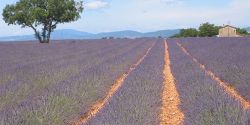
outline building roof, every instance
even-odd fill
[[[224,26],[220,28],[230,27],[236,29],[238,28],[228,25],[224,25]]]

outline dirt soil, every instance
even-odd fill
[[[151,49],[152,49],[155,44],[155,42],[147,51],[136,63],[131,66],[129,70],[120,76],[111,87],[107,94],[105,98],[94,103],[91,107],[89,111],[82,116],[78,120],[71,123],[69,124],[74,125],[80,125],[86,123],[92,118],[96,116],[98,112],[102,109],[109,100],[116,92],[122,85],[124,82],[124,81],[133,70],[144,60],[149,53]]]
[[[179,106],[180,104],[180,100],[179,95],[176,88],[175,83],[175,79],[171,71],[169,54],[168,50],[168,46],[166,42],[165,43],[165,62],[163,74],[164,74],[164,88],[162,96],[162,105],[160,119],[161,119],[160,124],[161,125],[182,125],[184,120],[184,113],[180,110]]]

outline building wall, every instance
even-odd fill
[[[228,26],[226,27],[224,27],[219,30],[219,37],[237,37],[238,36],[235,28]]]

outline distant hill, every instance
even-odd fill
[[[62,30],[57,30],[51,34],[51,39],[55,40],[72,39],[100,39],[104,37],[124,38],[130,38],[149,37],[156,37],[160,36],[165,37],[169,37],[175,34],[179,33],[180,30],[179,29],[171,30],[162,30],[160,31],[143,33],[135,31],[128,30],[124,31],[108,32],[106,32],[95,34],[90,33],[86,32],[79,31],[71,29],[60,29]],[[16,36],[0,37],[0,41],[20,41],[31,40],[35,40],[34,35],[25,35],[21,36]]]
[[[248,28],[244,28],[249,32],[250,32],[250,27],[246,27]]]
[[[55,40],[62,39],[88,39],[94,36],[95,35],[87,32],[83,32],[75,30],[69,29],[64,29],[62,30],[57,30],[54,32],[52,32],[51,37],[53,39],[57,39]]]
[[[169,37],[179,33],[181,31],[179,29],[176,29],[172,30],[162,30],[154,32],[143,33],[145,34],[142,36],[147,37],[156,37],[160,36],[165,37]]]
[[[129,30],[125,30],[127,31],[122,31],[110,32],[106,32],[97,34],[93,37],[95,38],[110,37],[123,38],[127,37],[128,38],[132,38],[143,37],[143,33],[138,32]]]

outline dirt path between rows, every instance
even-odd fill
[[[180,100],[179,95],[176,88],[175,84],[175,80],[173,75],[172,74],[170,64],[170,60],[168,47],[167,42],[164,42],[165,48],[165,58],[164,56],[165,63],[163,72],[164,76],[164,87],[162,95],[162,105],[160,119],[160,125],[182,125],[184,120],[184,113],[180,110],[179,106],[180,104]]]
[[[125,79],[128,77],[131,72],[135,70],[138,65],[144,60],[156,43],[156,41],[147,51],[138,61],[129,68],[129,70],[120,76],[111,87],[104,99],[98,101],[93,104],[87,113],[86,113],[82,116],[78,120],[71,123],[69,124],[74,125],[80,125],[88,122],[91,118],[95,117],[100,110],[104,108],[105,105],[109,100],[116,92],[122,85],[123,84]]]
[[[240,93],[236,91],[235,88],[229,86],[227,86],[232,84],[228,83],[227,83],[223,81],[211,71],[207,69],[207,67],[203,64],[202,64],[194,57],[186,50],[188,49],[185,49],[178,41],[177,44],[185,54],[191,57],[193,61],[197,63],[198,65],[199,63],[200,68],[205,71],[208,75],[218,83],[229,95],[233,97],[238,101],[240,102],[244,110],[249,110],[250,108],[250,102],[239,94]]]

